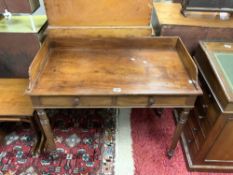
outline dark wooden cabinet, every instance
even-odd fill
[[[31,13],[35,11],[40,5],[39,0],[0,0],[0,13],[3,13],[6,8],[9,12],[14,13]]]
[[[233,172],[233,128],[232,87],[232,75],[230,68],[227,64],[232,65],[233,57],[233,43],[215,42],[202,42],[195,56],[196,62],[200,71],[199,81],[203,91],[203,96],[198,97],[193,111],[190,115],[188,122],[184,130],[182,140],[188,163],[190,168],[195,170],[218,171],[216,170]],[[222,54],[220,58],[218,54]]]
[[[233,10],[233,1],[229,0],[182,0],[182,4],[183,6],[182,8],[183,12],[188,11],[204,11],[221,12],[232,12]]]
[[[11,78],[13,77],[24,78],[28,77],[28,69],[30,64],[40,47],[41,42],[43,38],[45,26],[46,26],[46,16],[35,16],[33,17],[35,25],[35,31],[32,29],[29,18],[28,16],[13,16],[10,22],[9,20],[3,19],[0,22],[0,77],[6,77]]]
[[[0,13],[4,12],[6,8],[4,0],[0,0]]]
[[[154,3],[154,13],[152,22],[155,34],[161,36],[179,36],[182,40],[188,49],[191,54],[193,55],[198,46],[198,42],[201,40],[208,40],[212,39],[219,40],[228,40],[229,38],[233,38],[233,16],[228,20],[220,20],[219,16],[215,14],[211,14],[204,12],[203,13],[199,12],[192,16],[185,17],[181,12],[181,8],[182,10],[181,4],[177,3]]]

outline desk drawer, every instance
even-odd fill
[[[110,97],[100,96],[102,97],[96,97],[83,96],[79,97],[39,97],[39,105],[41,106],[54,107],[52,106],[59,107],[77,107],[81,106],[85,107],[104,106],[111,106],[112,102],[112,98]]]
[[[189,106],[192,107],[196,98],[197,97],[187,96],[143,96],[140,95],[136,96],[48,96],[36,97],[32,97],[33,101],[33,105],[36,107],[45,107],[43,108],[50,107],[153,107],[185,107]]]
[[[144,106],[142,107],[148,106],[148,97],[146,96],[119,96],[121,97],[116,97],[116,106],[133,106],[131,107],[136,106]]]
[[[153,107],[168,107],[181,106],[179,107],[186,106],[193,106],[196,98],[192,97],[184,96],[119,96],[121,97],[117,97],[116,104],[116,106],[134,106]]]
[[[190,128],[188,124],[186,124],[184,128],[184,133],[183,131],[185,138],[186,142],[190,153],[192,157],[196,155],[195,154],[198,152],[198,148],[196,144],[195,139]]]
[[[195,113],[190,113],[190,116],[188,121],[188,125],[191,132],[195,140],[196,147],[198,148],[198,151],[202,145],[203,144],[205,139],[203,133],[203,131],[198,123],[198,121],[196,119]]]

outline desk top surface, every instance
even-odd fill
[[[184,17],[181,13],[181,4],[177,3],[154,3],[154,6],[158,19],[160,25],[170,25],[189,26],[207,27],[226,28],[233,28],[233,17],[232,17],[228,20],[220,20],[218,15],[214,14],[213,15],[209,15],[209,13],[201,12],[196,13],[195,16],[190,16]]]
[[[31,116],[33,112],[32,105],[30,98],[25,93],[26,88],[28,84],[28,80],[26,79],[12,79],[0,78],[0,116]]]
[[[221,82],[223,88],[227,94],[229,98],[230,101],[233,101],[233,43],[223,42],[201,42],[202,47],[205,52],[207,53],[208,57],[207,57],[214,71],[218,78],[218,81]]]
[[[83,46],[86,44],[75,43],[74,47],[61,46],[51,47],[47,56],[48,60],[34,86],[29,93],[31,95],[135,95],[174,94],[184,94],[188,95],[201,93],[193,84],[184,65],[175,46],[170,45],[175,45],[176,40],[166,40],[162,42],[155,40],[156,44],[163,43],[170,46],[162,47],[156,47],[153,39],[125,41],[122,47],[117,41],[112,40],[106,41],[91,41],[86,43],[87,47]],[[73,45],[72,42],[68,45]],[[139,45],[134,47],[133,45]]]

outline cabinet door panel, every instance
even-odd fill
[[[233,162],[233,117],[232,119],[228,119],[221,133],[220,133],[208,154],[206,158],[206,161],[210,161],[229,162],[229,161]]]

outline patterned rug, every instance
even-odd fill
[[[115,125],[116,111],[108,109],[98,109],[94,110],[49,110],[47,115],[51,118],[57,150],[50,153],[43,153],[39,156],[34,156],[31,154],[31,150],[36,141],[35,133],[31,130],[29,125],[16,123],[15,124],[9,123],[1,124],[1,129],[6,131],[9,135],[6,135],[0,148],[0,174],[9,175],[13,174],[20,175],[53,175],[58,174],[66,175],[70,174],[89,175],[93,175],[97,174],[102,175],[108,175],[113,174],[114,167],[115,135]]]

